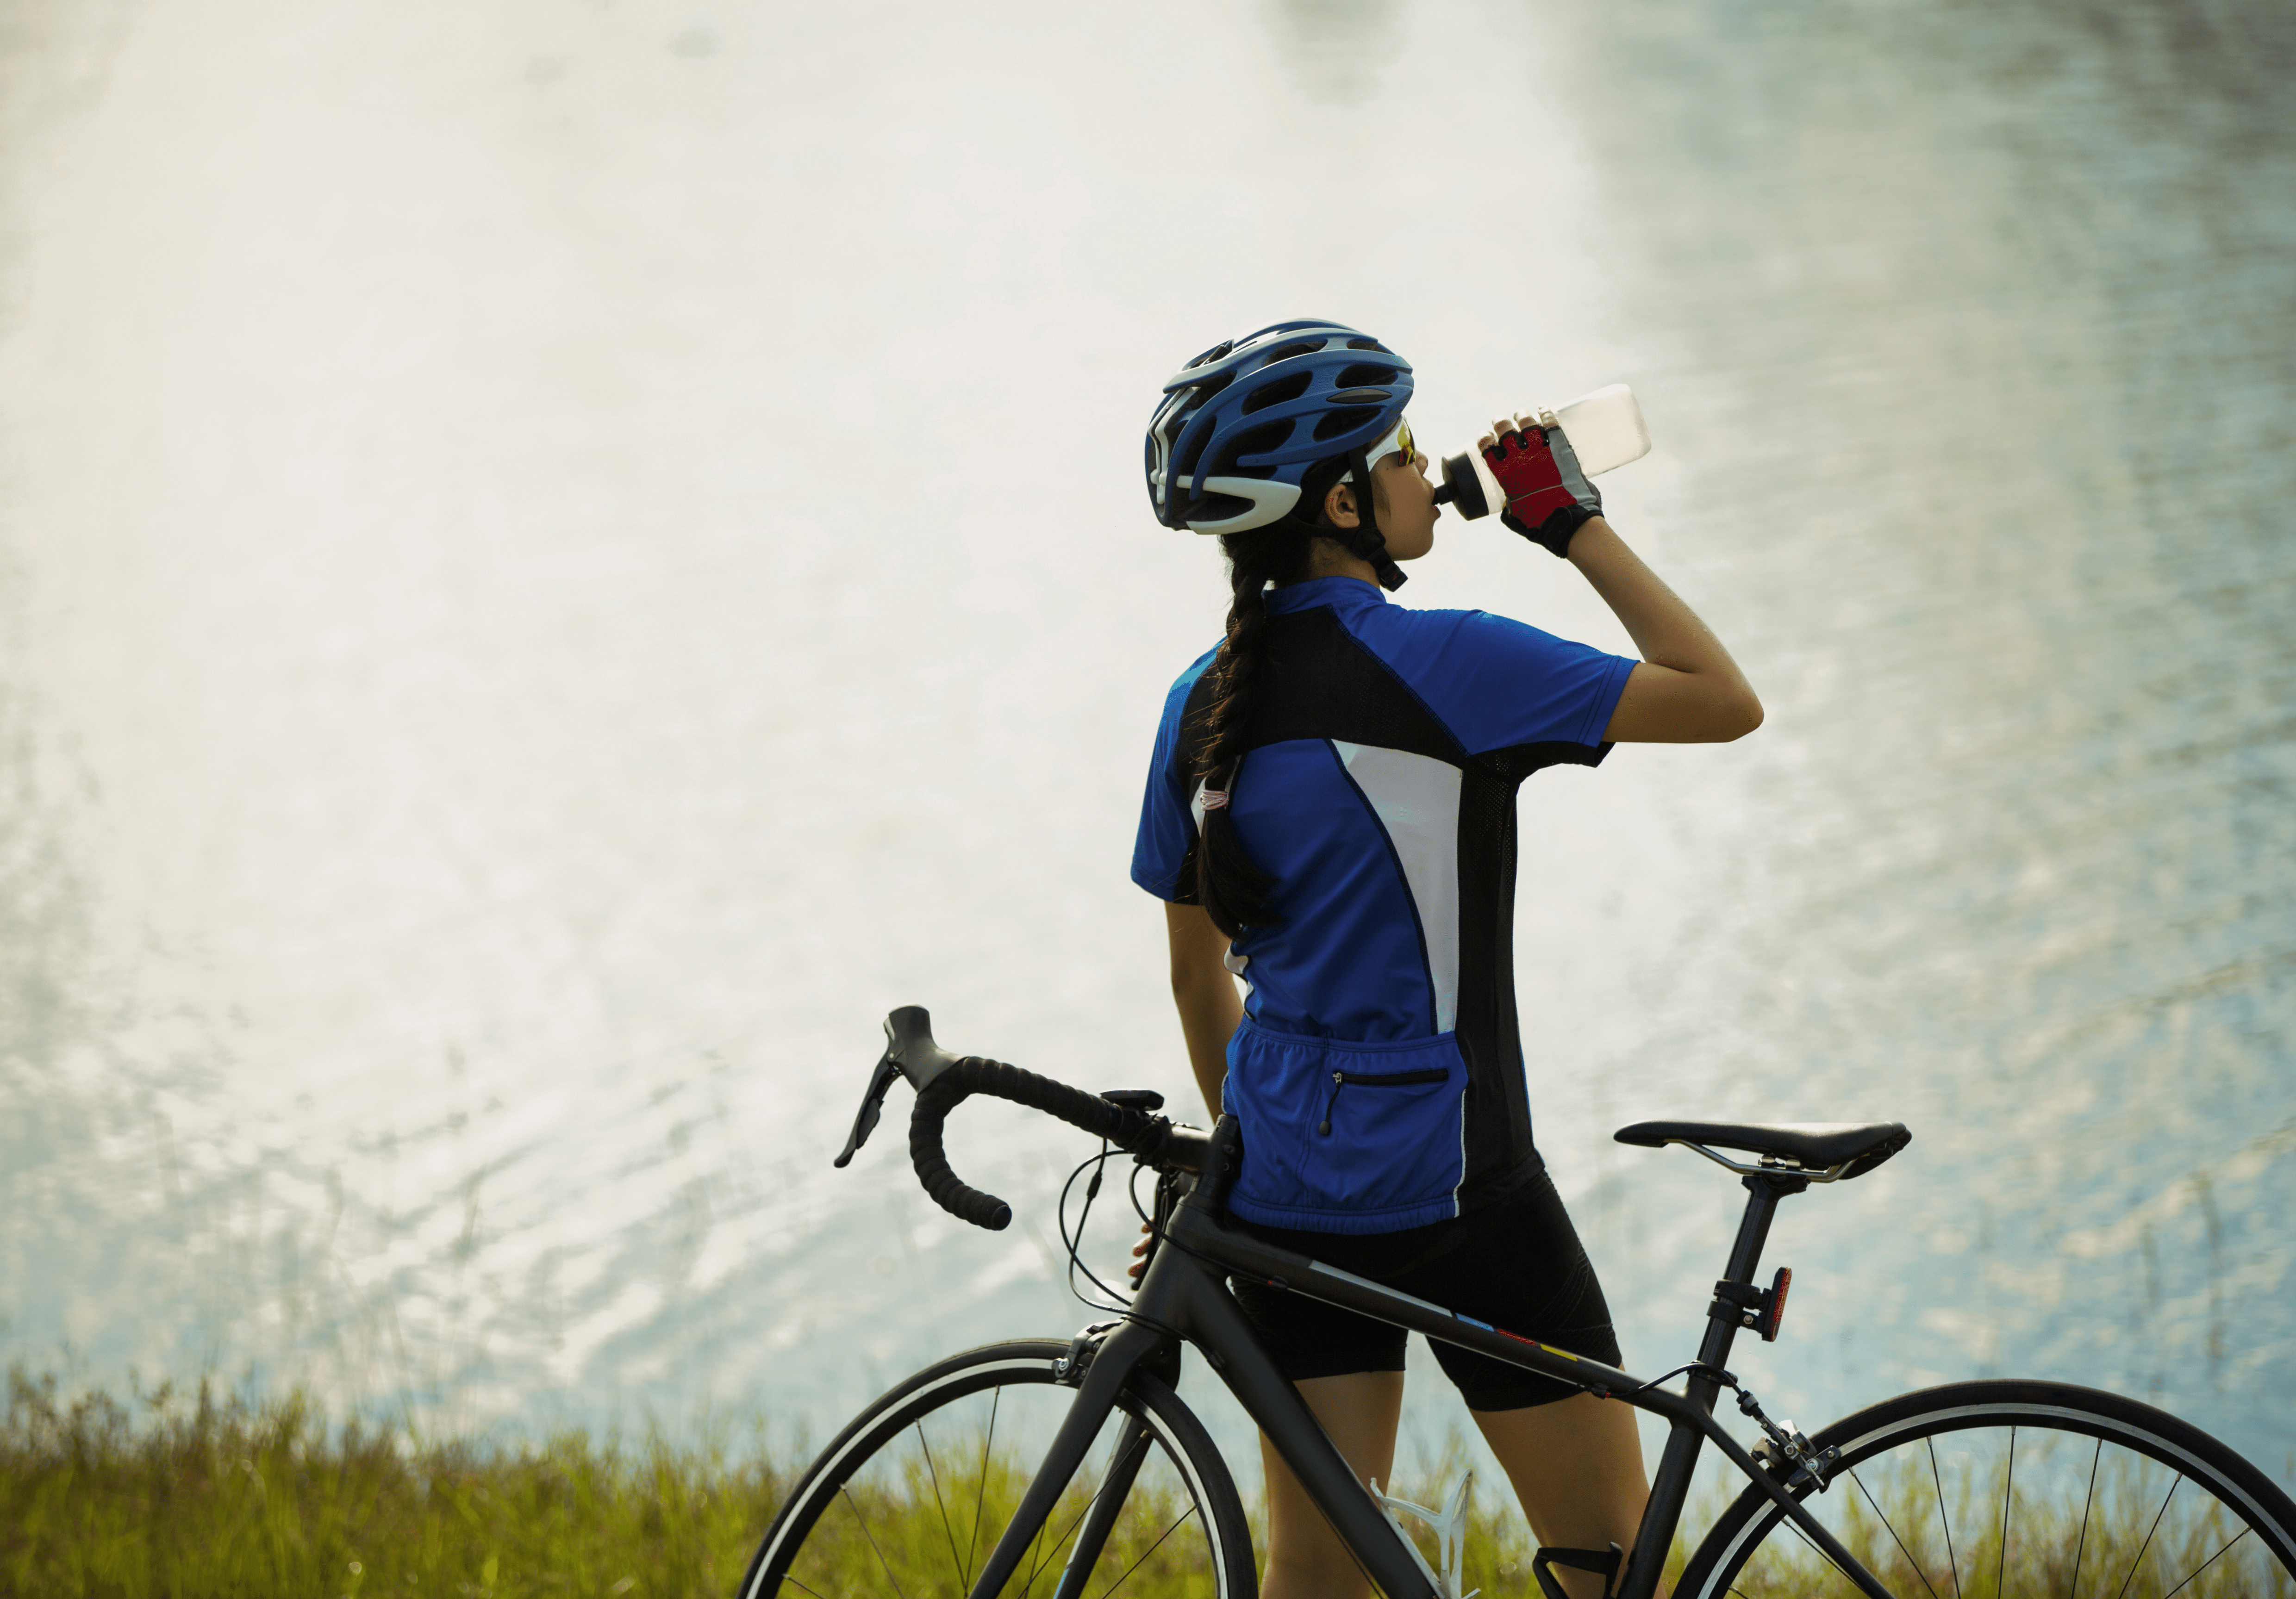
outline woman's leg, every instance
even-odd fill
[[[1362,1599],[1371,1591],[1367,1578],[1286,1464],[1262,1434],[1268,1521],[1260,1599]],[[1374,1479],[1389,1488],[1406,1374],[1402,1371],[1378,1371],[1299,1381],[1295,1385],[1358,1480]]]
[[[1649,1495],[1633,1407],[1581,1393],[1547,1404],[1513,1410],[1470,1412],[1513,1483],[1536,1538],[1545,1546],[1601,1551],[1611,1541],[1630,1551]],[[1572,1599],[1598,1599],[1603,1591],[1600,1576],[1558,1566],[1552,1568]]]

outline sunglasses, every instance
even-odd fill
[[[1419,458],[1408,422],[1399,418],[1392,430],[1365,451],[1367,463],[1375,465],[1391,454],[1400,451],[1405,455],[1407,463]]]

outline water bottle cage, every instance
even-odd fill
[[[1606,1552],[1558,1547],[1542,1547],[1537,1551],[1532,1562],[1535,1578],[1545,1599],[1569,1599],[1563,1588],[1549,1569],[1550,1563],[1600,1574],[1603,1579],[1603,1592],[1606,1596],[1616,1592],[1618,1577],[1624,1562],[1624,1554],[1619,1543],[1610,1542]]]

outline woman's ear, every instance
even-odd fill
[[[1333,485],[1326,495],[1323,508],[1324,519],[1331,526],[1349,529],[1356,529],[1359,520],[1352,487],[1344,481]]]

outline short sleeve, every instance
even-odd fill
[[[1407,674],[1470,754],[1533,744],[1562,742],[1598,749],[1636,661],[1554,636],[1525,624],[1481,611],[1455,613],[1456,628]]]
[[[1159,725],[1147,777],[1131,870],[1133,881],[1152,894],[1169,903],[1195,904],[1194,885],[1187,871],[1196,826],[1192,809],[1193,786],[1182,769],[1181,727],[1190,693],[1216,652],[1208,652],[1172,685]]]

